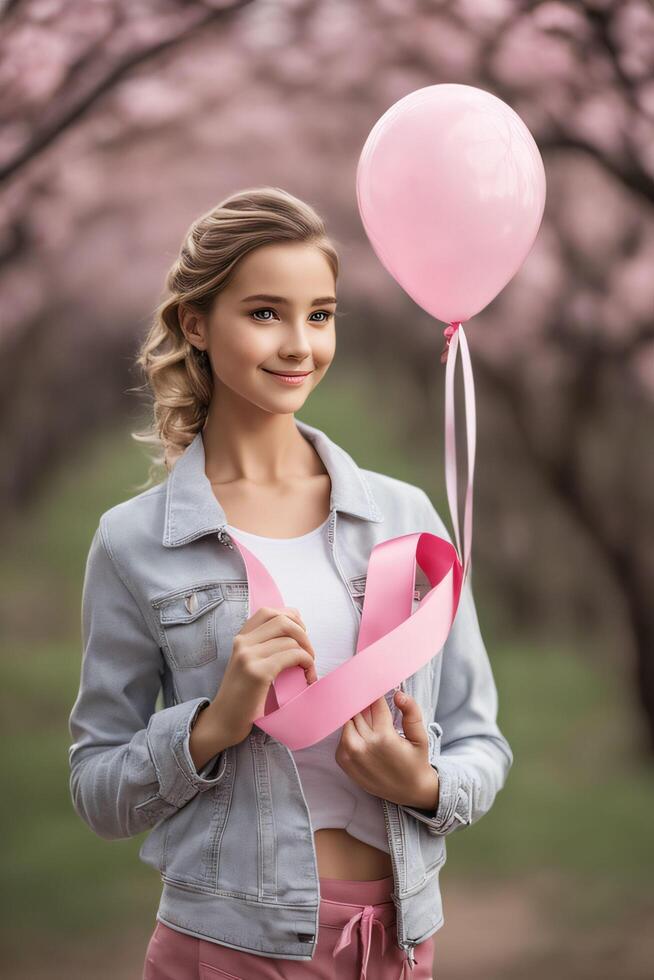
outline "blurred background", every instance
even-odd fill
[[[416,306],[384,270],[366,239],[356,208],[355,171],[362,145],[379,115],[410,90],[444,81],[478,85],[510,103],[531,130],[544,158],[549,189],[543,224],[525,265],[494,302],[466,325],[475,376],[478,419],[473,561],[478,612],[500,695],[499,723],[514,750],[514,767],[491,812],[474,827],[448,838],[448,860],[441,877],[446,922],[437,934],[434,975],[440,980],[550,978],[642,980],[654,976],[654,637],[652,500],[654,373],[654,13],[649,2],[421,2],[417,0],[308,0],[217,2],[6,0],[0,12],[0,257],[2,470],[1,651],[3,977],[139,979],[161,889],[157,873],[137,860],[142,838],[110,842],[96,838],[73,811],[68,784],[68,718],[79,684],[81,586],[88,547],[102,511],[135,494],[147,475],[150,458],[129,434],[144,424],[149,406],[132,360],[189,222],[233,191],[255,185],[278,185],[315,205],[336,241],[342,263],[336,359],[298,417],[323,429],[365,466],[423,486],[450,527],[444,483],[442,325]]]

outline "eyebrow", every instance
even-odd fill
[[[285,304],[289,303],[284,297],[266,294],[256,294],[244,298],[241,302],[258,301],[273,302]],[[337,302],[336,298],[331,296],[314,299],[310,305],[314,305],[330,303],[336,304]]]

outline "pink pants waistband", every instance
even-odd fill
[[[392,900],[391,895],[393,888],[393,875],[384,878],[369,880],[349,880],[320,877],[320,890],[322,898],[350,904],[371,905],[381,904]]]

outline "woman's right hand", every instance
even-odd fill
[[[222,682],[214,700],[217,704],[222,729],[228,736],[231,744],[237,744],[249,735],[255,719],[264,714],[266,698],[271,684],[280,672],[290,666],[301,666],[304,670],[308,685],[318,680],[315,668],[315,653],[298,610],[290,607],[261,607],[243,625],[234,638],[232,652]]]

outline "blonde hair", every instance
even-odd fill
[[[177,258],[167,274],[166,286],[170,294],[156,308],[148,331],[139,349],[136,362],[147,378],[140,390],[149,387],[153,398],[151,423],[146,431],[130,433],[135,440],[155,446],[158,451],[151,459],[148,481],[135,489],[146,489],[156,482],[156,470],[163,466],[169,473],[175,462],[205,423],[213,391],[213,381],[208,357],[187,341],[180,326],[179,309],[181,304],[201,314],[209,313],[216,297],[230,282],[239,261],[259,246],[282,242],[300,242],[314,245],[324,253],[337,279],[339,271],[339,261],[333,242],[327,237],[323,220],[310,205],[278,187],[262,187],[242,190],[228,197],[193,222],[187,232]]]

